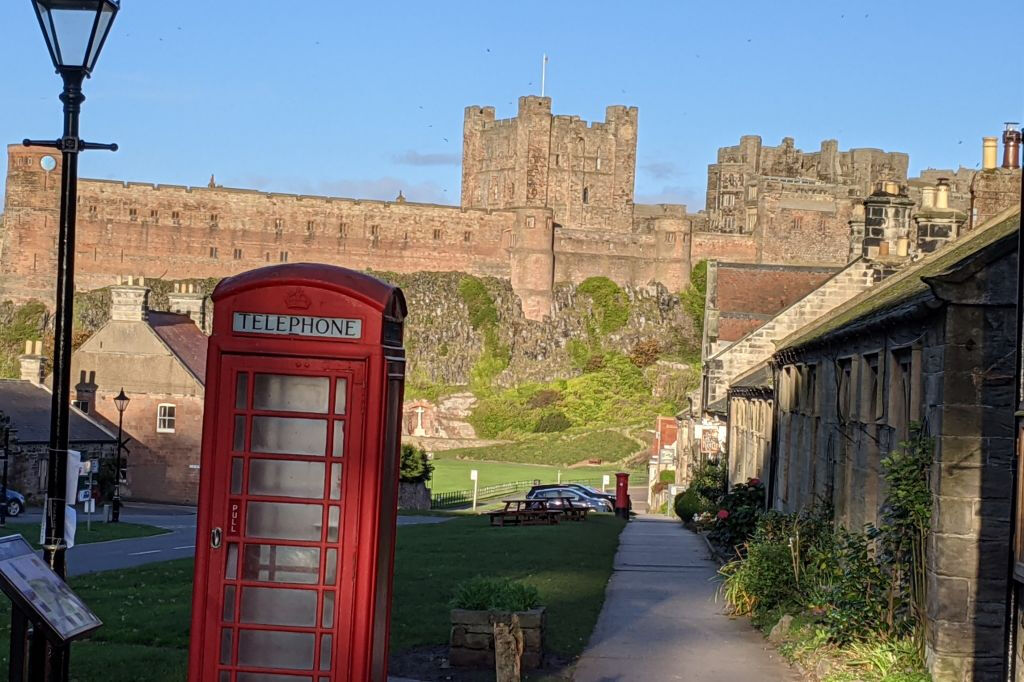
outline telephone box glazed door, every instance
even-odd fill
[[[220,427],[211,475],[215,500],[224,501],[211,512],[211,537],[198,539],[209,543],[205,632],[217,642],[206,641],[201,680],[213,682],[322,682],[349,678],[336,664],[347,661],[352,614],[338,606],[351,603],[355,568],[356,525],[343,520],[358,512],[365,365],[360,361],[278,358],[223,355],[219,414],[233,421]]]

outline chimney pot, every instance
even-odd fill
[[[934,207],[935,201],[936,189],[930,186],[922,188],[922,198],[921,200],[923,209]]]
[[[939,178],[935,190],[936,190],[935,199],[935,208],[940,209],[948,209],[949,205],[948,201],[949,197],[949,184],[947,178]]]
[[[983,138],[983,153],[982,166],[983,170],[992,170],[996,168],[997,164],[998,145],[996,136],[987,136]]]
[[[1018,122],[1006,122],[1003,135],[1004,149],[1004,156],[1002,168],[1007,169],[1016,169],[1020,167],[1020,154],[1021,134]]]

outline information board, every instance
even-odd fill
[[[94,630],[101,626],[102,622],[71,589],[33,550],[21,536],[0,537],[0,588],[33,623],[43,627],[48,639],[67,642]]]

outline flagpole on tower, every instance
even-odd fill
[[[541,97],[545,96],[546,76],[546,67],[548,60],[547,54],[543,54],[542,59],[542,68],[541,91]]]

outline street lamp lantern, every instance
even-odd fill
[[[119,9],[119,0],[33,0],[33,5],[55,67],[62,75],[67,72],[80,73],[85,77],[90,76]]]
[[[122,388],[117,396],[113,400],[115,404],[116,408],[119,413],[123,414],[127,407],[130,399],[124,392]]]

